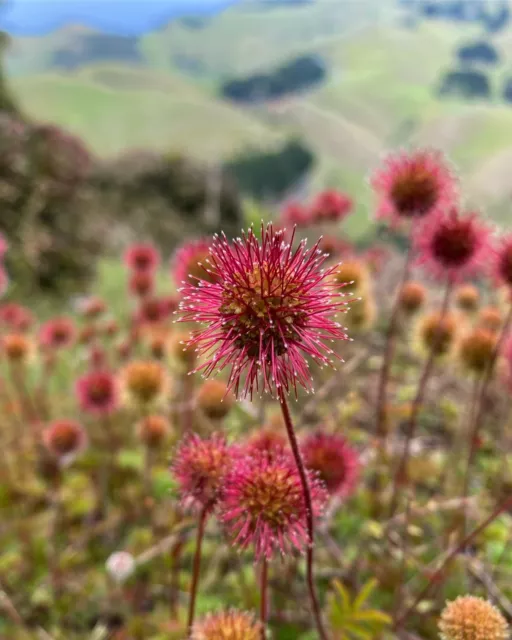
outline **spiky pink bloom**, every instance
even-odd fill
[[[173,258],[171,267],[174,280],[178,285],[187,284],[197,286],[200,281],[205,280],[209,282],[215,282],[215,277],[213,273],[205,268],[210,253],[211,241],[208,239],[202,238],[187,242],[182,245],[177,250]]]
[[[494,252],[493,268],[495,277],[499,283],[504,284],[509,287],[512,287],[512,234],[508,234],[500,238]]]
[[[82,426],[77,421],[64,419],[55,421],[43,431],[42,435],[43,443],[51,454],[57,458],[64,464],[70,463],[87,445],[87,436],[85,431]]]
[[[25,332],[30,328],[34,321],[32,313],[26,308],[14,302],[8,302],[0,305],[0,323],[5,326],[17,332]]]
[[[76,335],[75,324],[69,317],[55,317],[43,324],[39,333],[39,343],[44,348],[55,350],[68,347],[74,342]]]
[[[377,217],[387,219],[394,225],[407,220],[423,218],[438,213],[454,203],[457,197],[457,182],[442,153],[436,150],[427,149],[408,152],[404,151],[388,156],[383,165],[374,175],[371,179],[371,184],[378,198]]]
[[[414,242],[418,257],[418,263],[423,265],[435,278],[456,282],[472,276],[478,275],[489,263],[492,254],[491,239],[491,230],[474,212],[462,213],[457,208],[451,208],[428,219],[414,235]]]
[[[287,440],[284,434],[277,432],[269,427],[266,427],[258,430],[254,435],[249,438],[245,448],[246,452],[249,456],[254,455],[259,455],[264,454],[271,457],[281,457],[285,452],[287,445]]]
[[[345,297],[336,286],[332,276],[338,265],[322,270],[326,257],[318,248],[318,242],[312,249],[306,250],[306,241],[302,241],[296,249],[284,239],[282,231],[274,231],[272,224],[262,228],[262,240],[258,240],[252,229],[230,245],[225,236],[215,238],[211,248],[208,268],[219,282],[201,281],[200,286],[185,285],[181,305],[182,321],[203,323],[202,327],[191,334],[188,344],[207,357],[207,361],[198,368],[208,377],[227,366],[231,368],[228,385],[238,395],[252,395],[254,391],[297,390],[298,385],[311,389],[312,381],[306,357],[321,365],[333,365],[334,352],[327,343],[336,339],[347,340],[343,327],[336,320],[336,313],[348,310]]]
[[[76,385],[76,392],[80,408],[86,413],[98,416],[107,416],[115,412],[119,405],[119,387],[117,379],[111,372],[104,370],[94,370],[84,375],[77,380]]]
[[[344,219],[353,209],[353,201],[349,196],[341,192],[334,190],[327,190],[318,194],[314,200],[310,208],[310,217],[312,221],[317,223],[328,222],[338,222]]]
[[[160,263],[160,254],[154,245],[150,243],[138,243],[130,245],[124,255],[124,261],[127,267],[133,271],[143,271],[156,269]]]
[[[359,476],[360,466],[358,454],[346,441],[342,436],[328,433],[319,429],[307,436],[302,443],[302,452],[306,467],[315,472],[325,485],[329,494],[344,497],[351,495],[356,487]]]
[[[280,218],[283,225],[287,225],[291,227],[298,226],[296,227],[303,228],[308,227],[311,223],[310,210],[299,202],[291,201],[284,206],[281,212]]]
[[[291,457],[286,455],[275,457],[262,454],[239,458],[225,482],[225,486],[219,507],[220,518],[224,523],[235,544],[244,549],[253,544],[257,558],[270,558],[274,552],[289,553],[295,548],[302,552],[308,543],[307,522],[307,512],[300,478],[296,465]],[[327,500],[327,492],[318,479],[313,473],[309,473],[309,482],[313,506],[314,516],[321,516]]]
[[[186,436],[176,451],[171,471],[178,483],[184,506],[193,508],[212,509],[216,506],[222,491],[225,487],[225,480],[233,464],[235,449],[228,444],[222,435],[214,434],[205,440],[196,434]]]

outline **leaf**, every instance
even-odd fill
[[[370,623],[376,625],[381,625],[386,626],[392,623],[392,618],[383,612],[376,610],[362,610],[355,613],[353,619],[358,621]]]
[[[353,607],[355,610],[359,610],[371,596],[373,592],[377,586],[378,582],[374,579],[370,579],[361,589],[357,597],[355,598]]]
[[[350,596],[348,591],[346,587],[339,580],[335,580],[333,584],[339,597],[337,600],[341,604],[340,609],[344,612],[348,613],[351,609]]]

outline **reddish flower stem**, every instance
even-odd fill
[[[508,509],[512,508],[512,497],[508,497],[505,501],[498,505],[494,511],[456,546],[448,553],[439,567],[430,577],[426,585],[414,601],[395,622],[394,627],[394,631],[402,627],[421,601],[428,595],[433,585],[439,586],[446,578],[447,574],[443,572],[451,560],[457,555],[497,518]]]
[[[380,374],[378,386],[377,407],[377,415],[376,434],[381,444],[381,448],[385,450],[387,410],[387,389],[390,371],[394,353],[396,331],[398,326],[400,296],[404,285],[408,280],[412,256],[412,242],[409,238],[409,246],[406,257],[401,278],[391,311],[391,314],[386,335],[385,349]]]
[[[203,540],[208,511],[208,507],[204,507],[200,513],[196,541],[196,546],[193,564],[193,572],[190,593],[187,628],[188,632],[187,638],[191,638],[192,628],[194,623],[196,599],[200,572],[202,544]]]
[[[261,640],[266,640],[266,628],[268,616],[268,560],[264,557],[261,562],[260,589],[260,618],[262,626],[261,635]]]
[[[300,452],[287,401],[282,387],[279,387],[279,400],[284,419],[289,440],[301,482],[306,509],[307,527],[309,541],[306,556],[307,584],[313,613],[317,629],[321,640],[328,640],[328,636],[324,627],[318,597],[316,591],[314,579],[314,518],[312,501],[310,489],[302,456]]]
[[[435,363],[437,344],[440,339],[440,332],[437,332],[428,357],[426,361],[417,387],[417,391],[411,409],[411,414],[406,426],[405,441],[403,451],[394,476],[393,487],[390,510],[390,517],[393,516],[398,505],[399,490],[402,485],[407,482],[407,465],[410,454],[411,443],[416,431],[419,416],[427,388],[427,384],[431,376]],[[439,316],[439,323],[442,322],[447,313],[453,288],[453,281],[450,279],[447,284]]]

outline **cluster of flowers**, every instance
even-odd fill
[[[294,226],[301,228],[309,228],[320,224],[341,222],[353,209],[353,203],[351,198],[347,194],[334,190],[328,190],[318,194],[309,205],[304,205],[298,202],[290,202],[283,209],[281,213],[281,222],[283,225]]]

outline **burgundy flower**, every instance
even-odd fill
[[[227,478],[219,507],[220,517],[237,545],[242,548],[254,545],[256,557],[270,558],[274,552],[289,553],[294,547],[303,552],[308,541],[306,509],[300,477],[293,459],[288,456],[274,457],[263,454],[244,457],[237,460],[232,471]],[[309,473],[309,482],[315,516],[321,515],[327,499],[327,493],[317,478]]]
[[[155,281],[154,270],[138,270],[134,270],[130,275],[128,284],[128,288],[131,294],[138,297],[143,297],[153,293]]]
[[[215,434],[209,438],[203,440],[197,434],[192,434],[186,437],[177,449],[171,471],[178,482],[183,502],[186,506],[212,509],[216,505],[221,493],[225,486],[225,480],[234,460],[234,451],[222,436]]]
[[[82,426],[77,422],[73,420],[57,420],[44,430],[42,436],[44,444],[51,454],[64,463],[69,463],[84,449],[87,444],[87,436]]]
[[[283,225],[287,225],[292,227],[296,226],[302,228],[309,226],[311,223],[310,211],[300,203],[292,201],[285,205],[281,212],[281,221]]]
[[[315,472],[324,483],[330,494],[346,497],[354,491],[359,475],[360,464],[357,452],[351,447],[342,436],[325,432],[321,430],[317,430],[306,437],[302,445],[302,450],[306,467]]]
[[[153,270],[157,268],[160,262],[160,256],[158,251],[155,246],[149,243],[138,243],[130,246],[125,253],[124,260],[127,267],[133,271],[140,271]]]
[[[443,280],[459,281],[471,276],[478,275],[488,263],[491,256],[490,228],[481,221],[476,213],[462,213],[454,207],[444,212],[430,218],[414,235],[414,241],[418,255],[418,262],[431,272],[434,277]]]
[[[351,198],[345,194],[334,190],[328,190],[318,194],[310,208],[310,218],[315,222],[338,222],[344,219],[353,209],[353,203]]]
[[[74,322],[69,318],[65,317],[58,317],[50,320],[43,324],[39,333],[39,341],[42,347],[55,350],[68,347],[74,342],[76,334]]]
[[[295,250],[284,240],[282,231],[274,231],[271,224],[262,229],[262,240],[258,240],[252,229],[232,244],[224,237],[215,237],[211,250],[208,267],[219,281],[214,283],[203,281],[197,286],[185,285],[181,304],[182,321],[203,323],[202,327],[192,334],[189,343],[209,359],[199,369],[209,376],[227,366],[231,368],[228,385],[238,395],[252,395],[254,390],[273,392],[281,387],[287,392],[300,386],[311,389],[311,375],[306,358],[308,356],[321,365],[332,365],[335,355],[329,344],[333,339],[347,340],[343,327],[335,319],[337,312],[347,311],[344,294],[337,290],[331,277],[338,265],[322,270],[326,257],[318,250],[318,244],[308,251],[303,240]]]
[[[455,202],[457,194],[456,180],[441,153],[433,150],[419,150],[410,153],[402,152],[390,156],[386,159],[383,167],[376,172],[371,181],[372,186],[379,199],[377,213],[377,217],[389,219],[393,225],[404,220],[429,216],[443,210]]]
[[[215,282],[216,276],[206,268],[210,253],[211,241],[206,239],[199,239],[190,241],[182,245],[175,253],[172,263],[172,268],[174,280],[178,285],[189,284],[196,286],[201,280],[205,280],[209,282]]]
[[[78,379],[76,385],[76,391],[79,403],[81,408],[84,412],[99,416],[106,416],[111,414],[118,408],[119,400],[119,392],[117,380],[113,374],[105,370],[94,370]]]

